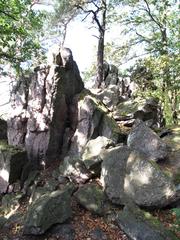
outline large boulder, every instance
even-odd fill
[[[113,148],[109,150],[104,151],[101,157],[103,160],[102,164],[101,179],[102,184],[106,193],[108,197],[113,203],[123,205],[130,200],[134,202],[140,206],[147,207],[163,207],[171,203],[176,200],[179,196],[176,195],[176,189],[170,178],[163,172],[160,169],[156,163],[148,160],[146,156],[136,151],[132,151],[129,147],[123,146],[125,147],[119,147]]]
[[[32,204],[28,210],[25,221],[24,228],[24,234],[29,235],[38,235],[42,234],[53,225],[57,223],[62,223],[64,222],[71,217],[72,213],[71,206],[71,195],[69,191],[70,190],[64,189],[66,190],[59,190],[49,193],[43,195]]]
[[[69,120],[71,111],[70,108],[73,98],[76,94],[80,93],[84,86],[76,63],[73,59],[72,52],[68,49],[59,49],[57,53],[51,53],[52,57],[51,65],[41,65],[37,67],[31,77],[25,81],[22,79],[18,82],[14,88],[12,96],[12,109],[11,116],[8,122],[8,140],[11,145],[22,146],[26,148],[29,158],[35,165],[44,164],[48,165],[53,160],[57,158],[60,154],[63,142],[63,136]]]
[[[27,162],[27,155],[25,151],[15,147],[9,145],[4,141],[2,140],[0,143],[0,192],[6,192],[7,188],[9,184],[12,184],[18,180],[22,179],[21,178],[22,171],[24,166]]]
[[[127,142],[128,146],[145,154],[152,160],[156,161],[165,159],[168,155],[168,149],[166,143],[162,141],[158,135],[152,130],[148,127],[147,128],[146,124],[139,120],[136,123],[133,127],[128,136]]]
[[[124,181],[124,188],[125,194],[137,204],[137,205],[145,207],[155,207],[157,208],[166,206],[180,198],[177,194],[175,186],[172,181],[172,180],[167,174],[163,172],[157,164],[153,161],[148,161],[145,156],[141,154],[136,151],[132,151],[127,160],[126,169],[126,173]]]
[[[126,206],[121,213],[118,214],[116,221],[119,227],[127,234],[130,239],[135,240],[141,240],[139,239],[146,240],[168,240],[172,239],[176,240],[178,239],[174,234],[174,233],[169,230],[168,230],[155,218],[150,214],[149,213],[139,209],[137,206],[133,205],[131,206]]]
[[[124,191],[124,181],[126,172],[126,168],[127,160],[130,154],[131,150],[126,146],[123,147],[119,146],[121,147],[116,147],[105,151],[101,154],[101,158],[103,159],[102,165],[101,176],[101,182],[106,194],[111,201],[116,204],[121,204],[123,205],[127,200]]]

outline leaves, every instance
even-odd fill
[[[38,34],[36,31],[41,30],[43,17],[42,13],[36,12],[32,9],[32,1],[28,0],[0,0],[0,33],[1,37],[0,42],[0,51],[1,63],[7,61],[11,63],[14,67],[21,64],[20,63],[30,59],[37,50],[38,50],[41,45],[37,44],[38,40]]]

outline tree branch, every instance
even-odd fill
[[[146,5],[147,9],[143,9],[148,13],[149,17],[153,20],[151,21],[155,22],[159,27],[161,31],[162,27],[161,23],[157,21],[151,12],[151,10],[149,4],[147,0],[144,0],[144,1]]]

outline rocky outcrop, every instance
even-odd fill
[[[7,143],[6,142],[1,140],[0,145],[0,193],[6,192],[9,184],[12,184],[21,179],[22,172],[23,168],[27,161],[27,156],[26,152],[20,149],[16,148],[12,146],[7,145]]]
[[[120,129],[115,121],[112,117],[108,112],[107,108],[103,105],[101,101],[96,98],[93,94],[86,90],[83,92],[74,99],[76,101],[78,112],[78,117],[77,121],[76,130],[71,140],[70,150],[68,154],[73,156],[76,155],[81,156],[85,148],[85,147],[89,140],[94,139],[99,136],[103,136],[109,138],[115,143],[123,141],[123,137],[121,133]]]
[[[61,51],[56,53],[56,55],[52,54],[54,59],[50,66],[48,65],[41,65],[35,69],[35,71],[29,79],[24,84],[24,79],[18,82],[13,92],[12,107],[12,113],[9,121],[8,122],[8,138],[9,144],[19,146],[24,146],[27,151],[29,159],[37,166],[40,164],[50,164],[52,160],[57,158],[60,154],[63,143],[63,136],[69,121],[71,112],[70,104],[71,104],[73,97],[83,89],[83,83],[76,63],[73,59],[71,51],[66,49],[66,53],[70,55],[65,56],[65,52],[63,50],[63,57]]]

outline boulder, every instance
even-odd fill
[[[136,151],[132,151],[128,158],[126,166],[126,175],[124,181],[124,188],[125,194],[137,204],[137,205],[149,208],[159,208],[164,207],[168,205],[177,200],[180,196],[177,195],[175,186],[172,181],[172,180],[167,174],[163,172],[157,164],[153,160],[148,161],[146,157],[140,153]]]
[[[101,136],[100,136],[95,139],[93,139],[88,142],[82,155],[82,159],[87,169],[91,171],[92,173],[96,173],[99,174],[101,170],[101,166],[102,159],[100,158],[100,154],[103,150],[108,148],[114,145],[113,141],[105,137]]]
[[[116,147],[109,150],[104,151],[101,155],[102,161],[101,182],[106,193],[109,199],[115,204],[123,205],[130,200],[136,203],[137,205],[150,208],[155,207],[163,207],[168,205],[176,200],[180,197],[177,195],[175,186],[170,178],[162,171],[160,169],[156,163],[148,160],[146,156],[141,153],[132,150],[126,146],[122,147]]]
[[[71,205],[71,195],[68,190],[64,189],[66,190],[59,190],[46,194],[43,195],[32,204],[28,210],[25,221],[24,228],[24,234],[27,235],[38,235],[42,234],[54,224],[66,222],[65,221],[70,218],[72,214]]]
[[[103,215],[105,214],[105,210],[106,204],[105,206],[106,199],[105,195],[101,188],[98,185],[94,184],[88,184],[79,188],[79,189],[74,195],[79,203],[86,209],[93,213],[97,214],[98,215]]]
[[[126,146],[123,147],[119,146],[121,147],[117,147],[104,151],[101,155],[101,157],[103,161],[102,163],[101,178],[101,182],[106,194],[107,194],[108,198],[113,202],[111,203],[123,205],[127,200],[124,191],[124,181],[126,172],[126,168],[127,160],[130,154],[131,150]]]
[[[168,150],[167,146],[153,130],[146,126],[146,124],[139,120],[136,123],[133,127],[128,136],[127,143],[128,146],[143,153],[152,160],[156,161],[165,159],[168,155]]]
[[[1,193],[6,192],[8,185],[11,184],[15,183],[16,181],[21,179],[21,176],[23,168],[27,161],[27,155],[25,151],[15,147],[11,146],[6,143],[6,141],[1,140],[0,145],[0,191]]]
[[[174,234],[174,233],[169,230],[168,230],[155,218],[150,214],[149,213],[139,209],[137,206],[126,206],[121,213],[118,214],[116,221],[118,225],[127,235],[130,239],[135,240],[141,240],[139,239],[146,240],[168,240],[172,239],[176,240],[178,239]]]

